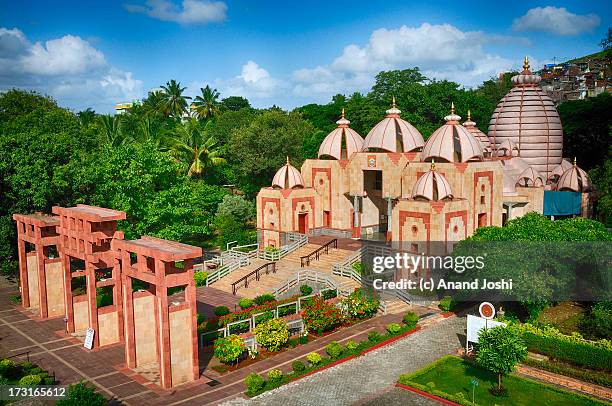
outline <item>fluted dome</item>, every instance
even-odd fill
[[[569,160],[565,159],[562,159],[561,163],[554,168],[551,173],[549,177],[549,179],[553,182],[557,182],[558,180],[564,172],[571,168],[572,168],[572,164]]]
[[[560,163],[562,158],[563,134],[561,122],[553,102],[539,85],[541,78],[530,71],[528,61],[526,57],[523,71],[519,75],[512,77],[513,87],[507,95],[500,101],[491,118],[488,131],[488,135],[494,147],[499,147],[504,140],[511,140],[518,146],[519,156],[535,169],[547,177],[549,176],[553,168]]]
[[[300,171],[291,165],[287,156],[287,163],[277,171],[272,181],[272,187],[275,187],[283,189],[287,189],[300,188],[304,187],[304,182]]]
[[[446,123],[435,131],[429,138],[423,148],[421,156],[423,161],[435,160],[437,161],[441,160],[449,162],[467,162],[471,160],[483,160],[483,148],[481,142],[476,139],[466,128],[461,125],[459,121],[461,117],[455,114],[454,105],[451,106],[451,114],[445,117]]]
[[[516,157],[520,155],[518,146],[513,141],[509,139],[506,139],[500,143],[497,148],[497,152],[498,156]]]
[[[589,178],[586,172],[577,166],[574,160],[574,165],[563,173],[557,182],[556,189],[560,191],[587,192],[591,190],[591,186]]]
[[[393,98],[393,104],[391,109],[387,110],[385,118],[373,127],[364,140],[362,150],[375,149],[383,150],[391,152],[409,152],[417,149],[423,147],[424,143],[423,136],[416,128],[406,121],[400,118],[401,111],[395,107],[395,98]]]
[[[413,186],[411,195],[413,199],[425,199],[429,201],[435,201],[447,199],[452,199],[453,197],[452,191],[450,185],[444,176],[435,170],[435,166],[432,161],[432,166],[430,170],[419,177],[417,181]]]
[[[544,177],[537,171],[531,167],[528,167],[520,174],[516,183],[517,186],[530,187],[540,187],[544,186]]]
[[[344,109],[342,109],[342,114],[340,120],[337,121],[338,127],[328,134],[323,141],[320,146],[318,153],[318,158],[326,156],[334,158],[338,160],[348,158],[355,152],[361,151],[363,144],[363,138],[355,131],[349,127],[350,121],[345,118],[344,113]]]
[[[526,161],[519,157],[512,157],[509,159],[501,160],[502,167],[503,171],[503,191],[504,195],[512,195],[516,194],[516,187],[520,180],[521,175],[525,174],[528,169],[531,169],[530,165],[525,162]]]
[[[490,141],[487,135],[485,134],[477,127],[475,122],[471,120],[471,113],[468,109],[468,114],[467,121],[463,122],[463,127],[469,131],[477,140],[481,142],[484,152],[489,153],[491,152],[491,146]]]

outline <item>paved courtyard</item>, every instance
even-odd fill
[[[367,354],[261,395],[250,400],[238,399],[226,402],[225,406],[234,405],[271,405],[296,406],[349,405],[365,400],[367,405],[387,404],[407,404],[406,399],[420,399],[410,394],[399,393],[394,390],[389,391],[389,387],[395,383],[400,374],[414,372],[444,355],[455,352],[463,343],[465,320],[456,316],[428,326],[428,327],[395,343],[371,352]],[[408,403],[429,405],[425,400],[420,403]],[[393,399],[400,403],[385,403]]]

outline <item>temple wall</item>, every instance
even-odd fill
[[[46,289],[48,312],[48,317],[61,316],[65,315],[64,274],[62,264],[59,259],[45,260]]]
[[[98,311],[98,318],[99,340],[100,346],[102,346],[115,343],[119,341],[119,332],[118,313],[116,310],[112,311],[105,311],[101,307]],[[113,308],[116,306],[108,306]]]
[[[38,309],[40,305],[38,270],[37,268],[38,264],[36,253],[34,252],[27,254],[27,258],[26,262],[28,279],[28,291],[30,303],[30,308]]]
[[[133,301],[134,317],[134,332],[135,340],[136,366],[157,362],[157,352],[156,331],[154,297],[153,295],[135,296]]]
[[[517,186],[516,190],[519,195],[527,197],[528,202],[522,209],[522,215],[532,212],[543,213],[544,187],[521,187]]]
[[[183,310],[169,312],[170,344],[170,352],[172,380],[172,385],[178,385],[182,383],[188,382],[193,380],[192,332],[193,327],[191,313],[188,308]]]
[[[73,296],[73,306],[75,330],[77,332],[86,330],[90,325],[89,320],[89,316],[87,295],[82,295],[78,296]]]

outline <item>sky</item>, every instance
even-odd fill
[[[34,90],[54,97],[61,105],[78,112],[89,107],[101,113],[112,112],[115,103],[144,98],[148,90],[175,78],[187,88],[186,95],[194,96],[207,84],[219,90],[222,98],[233,95],[244,96],[256,107],[280,106],[290,108],[310,103],[326,103],[337,93],[368,92],[377,73],[383,70],[419,67],[428,78],[452,80],[471,88],[502,72],[521,67],[524,56],[529,56],[532,68],[600,51],[599,43],[611,25],[612,1],[507,2],[491,1],[296,1],[214,0],[36,1],[0,1],[0,90],[16,87]]]

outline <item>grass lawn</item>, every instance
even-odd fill
[[[585,406],[592,405],[602,405],[606,404],[594,399],[546,385],[535,381],[514,376],[510,376],[502,380],[502,384],[508,391],[508,397],[495,397],[489,392],[489,388],[496,384],[497,380],[496,375],[488,371],[479,368],[454,356],[446,356],[412,375],[401,375],[399,382],[411,386],[412,382],[421,385],[417,388],[431,392],[435,390],[455,396],[455,400],[460,392],[465,400],[472,401],[472,386],[468,383],[475,378],[478,382],[475,392],[475,403],[481,405],[556,405],[562,405],[566,406],[577,405]],[[436,385],[431,387],[432,382]]]

